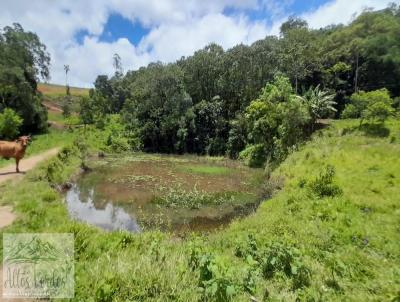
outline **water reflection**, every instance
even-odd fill
[[[125,212],[124,208],[117,207],[108,202],[104,208],[105,209],[99,209],[95,207],[94,200],[94,189],[89,190],[86,198],[83,197],[78,186],[74,185],[66,194],[66,200],[69,213],[74,218],[100,227],[107,230],[125,230],[133,232],[142,232],[135,218]]]

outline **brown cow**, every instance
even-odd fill
[[[16,172],[19,173],[19,161],[23,158],[30,139],[30,136],[22,136],[17,139],[17,140],[13,142],[5,141],[0,141],[0,156],[6,159],[15,158],[16,160]]]

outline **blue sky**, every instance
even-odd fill
[[[241,14],[243,14],[253,21],[261,21],[266,23],[272,25],[276,17],[280,15],[299,15],[316,9],[322,5],[328,3],[330,0],[298,0],[296,1],[287,1],[287,4],[282,5],[279,12],[271,11],[267,9],[251,8],[247,9],[243,9],[227,6],[222,13],[227,16],[235,16]],[[114,42],[121,38],[126,38],[134,45],[138,45],[142,38],[149,34],[151,27],[150,25],[144,26],[139,20],[135,21],[130,20],[122,15],[117,13],[113,13],[108,16],[107,21],[99,38],[100,41],[109,43]],[[75,41],[82,45],[85,36],[91,36],[87,30],[80,30],[75,35]]]
[[[118,53],[121,58],[124,71],[136,69],[155,61],[172,62],[183,56],[189,56],[195,51],[213,42],[227,49],[240,43],[249,44],[266,36],[279,34],[279,27],[289,16],[296,15],[306,20],[311,28],[318,28],[333,24],[350,22],[354,14],[361,12],[363,8],[370,7],[377,9],[385,8],[389,2],[400,2],[400,0],[183,0],[61,0],[55,1],[45,0],[13,0],[0,3],[0,28],[18,22],[27,30],[35,32],[46,46],[51,56],[51,83],[65,83],[64,64],[70,65],[69,84],[75,86],[91,87],[97,75],[102,74],[112,75],[114,71],[112,62],[113,54]]]

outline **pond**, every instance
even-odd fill
[[[180,156],[135,154],[129,156],[109,157],[102,159],[94,158],[89,161],[90,171],[81,175],[66,195],[66,200],[69,213],[75,219],[87,222],[107,230],[125,230],[136,232],[152,229],[177,232],[200,231],[210,231],[221,227],[229,223],[232,219],[246,215],[254,211],[262,199],[260,187],[263,177],[262,170],[249,168],[236,161],[220,158],[192,156]]]

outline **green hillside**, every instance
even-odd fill
[[[65,86],[63,85],[52,84],[44,83],[39,83],[38,85],[38,89],[44,96],[49,97],[56,97],[65,96],[66,90]],[[70,94],[73,96],[88,96],[89,94],[89,89],[86,88],[70,87]]]

